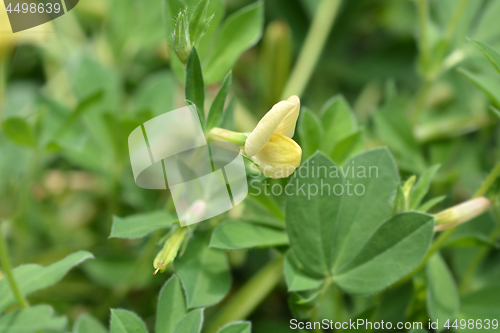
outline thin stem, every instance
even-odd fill
[[[431,245],[425,255],[423,259],[417,267],[396,283],[399,285],[405,282],[418,272],[424,267],[431,256],[441,249],[441,247],[445,245],[447,241],[453,234],[456,230],[456,226],[455,228],[449,229],[441,233],[437,238]],[[486,193],[498,176],[500,176],[500,162],[498,162],[486,179],[473,196],[472,198],[477,198],[482,196]],[[500,233],[500,229],[497,235],[497,231],[494,232],[492,236],[497,237]]]
[[[430,48],[429,44],[427,31],[428,27],[428,0],[417,0],[418,19],[419,25],[419,45],[422,58],[422,63],[425,74],[427,72],[430,61]]]
[[[485,195],[486,193],[493,184],[496,179],[500,176],[500,160],[493,169],[485,180],[481,185],[478,190],[474,193],[473,198],[477,198]]]
[[[12,292],[14,295],[19,305],[23,308],[27,308],[28,304],[26,300],[22,294],[18,285],[15,279],[10,261],[8,254],[6,242],[3,235],[2,229],[0,224],[0,262]]]
[[[5,94],[7,83],[7,57],[4,55],[0,54],[0,115],[1,117],[3,106],[4,108],[5,100]]]
[[[319,5],[305,41],[303,45],[296,64],[288,80],[282,95],[282,99],[285,99],[292,95],[297,95],[300,97],[305,89],[321,54],[340,6],[342,0],[322,0]]]
[[[209,333],[213,333],[217,332],[219,328],[230,322],[245,319],[265,298],[275,287],[281,279],[283,271],[283,257],[281,256],[270,262],[259,271],[233,296],[221,310],[219,314],[212,323],[207,331]]]
[[[428,97],[429,91],[431,87],[431,82],[426,79],[425,80],[422,84],[417,94],[413,113],[412,114],[412,119],[413,123],[417,123],[421,115],[427,104]]]
[[[459,290],[461,294],[467,292],[473,277],[477,269],[490,249],[487,247],[482,247],[476,255],[470,264],[465,273],[460,284]],[[493,231],[489,237],[490,241],[495,241],[500,234],[500,211],[495,206],[493,209],[493,213],[497,222],[497,227]]]
[[[445,31],[445,40],[450,41],[453,36],[453,35],[461,17],[469,0],[461,0],[454,11]]]
[[[319,298],[314,307],[311,318],[313,322],[318,322],[319,320],[318,311],[328,290],[334,281],[329,277],[325,281],[320,292]],[[314,328],[315,333],[316,332],[324,332],[320,329],[318,329]]]

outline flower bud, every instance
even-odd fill
[[[242,147],[244,146],[248,135],[244,133],[235,132],[228,130],[220,128],[213,128],[207,133],[206,137],[208,142],[230,142]]]
[[[157,255],[153,262],[154,270],[155,268],[154,275],[159,271],[164,272],[170,263],[172,263],[177,256],[180,248],[186,237],[187,233],[187,229],[181,227],[176,229],[170,237],[166,240],[162,249]]]
[[[187,9],[186,9],[178,13],[174,27],[174,31],[172,35],[173,45],[172,44],[173,49],[183,64],[187,64],[191,51],[193,44],[191,41],[189,30],[189,20],[188,16]]]
[[[488,199],[484,197],[474,199],[470,200],[458,205],[445,210],[435,215],[435,226],[434,231],[439,231],[443,230],[450,229],[463,223],[467,222],[476,217],[484,213],[490,209],[492,205]]]

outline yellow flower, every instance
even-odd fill
[[[302,151],[299,145],[291,139],[294,135],[296,123],[299,115],[300,107],[300,99],[296,96],[291,96],[288,100],[277,103],[271,109],[259,122],[255,128],[246,140],[244,148],[245,154],[252,158],[258,165],[260,170],[267,176],[271,178],[285,178],[292,174],[300,164]]]

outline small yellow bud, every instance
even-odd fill
[[[186,237],[187,233],[186,228],[181,227],[176,229],[172,235],[166,240],[162,249],[157,255],[153,262],[154,270],[155,268],[154,275],[159,271],[164,272],[170,263],[172,263],[177,256],[180,248]]]

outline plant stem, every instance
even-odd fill
[[[4,238],[0,223],[0,262],[12,292],[14,295],[19,305],[23,308],[27,308],[28,304],[26,300],[22,294],[16,281],[13,272],[11,264],[9,258],[8,254],[6,241]]]
[[[417,123],[423,110],[424,110],[427,104],[428,97],[429,91],[432,85],[430,81],[426,79],[423,80],[425,81],[421,84],[420,88],[417,93],[414,109],[412,115],[412,119],[413,123]]]
[[[319,5],[305,41],[303,45],[296,64],[291,74],[283,91],[282,99],[285,99],[292,95],[296,95],[301,96],[311,76],[323,49],[336,16],[342,0],[322,0]]]
[[[476,255],[470,264],[464,275],[460,284],[459,290],[461,294],[467,292],[475,272],[491,248],[484,246],[480,250]],[[490,241],[495,241],[500,234],[500,211],[495,206],[493,209],[493,213],[497,222],[497,227],[493,231],[490,236]]]
[[[284,258],[281,256],[270,262],[259,271],[234,295],[220,311],[217,317],[214,319],[206,332],[211,333],[217,332],[219,328],[230,322],[245,319],[263,300],[275,287],[281,279],[283,271],[283,266]]]
[[[493,169],[485,180],[481,185],[478,190],[474,193],[473,198],[477,198],[485,195],[486,193],[493,184],[496,179],[500,176],[500,160]]]
[[[396,283],[397,285],[401,284],[405,282],[424,267],[431,256],[441,249],[456,230],[456,227],[445,231],[440,234],[437,238],[431,245],[419,265],[413,270]],[[473,196],[472,198],[477,198],[482,196],[486,193],[498,176],[500,176],[500,163],[499,161]],[[491,236],[496,238],[500,234],[500,230],[496,229]],[[482,258],[477,259],[479,262]],[[472,272],[467,274],[473,274]],[[466,285],[469,282],[465,282]],[[496,210],[494,208],[494,213]]]
[[[455,9],[449,22],[446,28],[445,35],[445,40],[450,41],[461,17],[469,0],[461,0]]]
[[[0,54],[0,115],[1,117],[3,106],[4,108],[5,100],[5,94],[7,82],[7,57],[4,55]]]
[[[419,45],[422,58],[422,62],[424,73],[425,74],[427,73],[428,67],[430,63],[430,46],[429,46],[427,30],[428,26],[428,0],[417,0],[418,19],[419,25]]]

